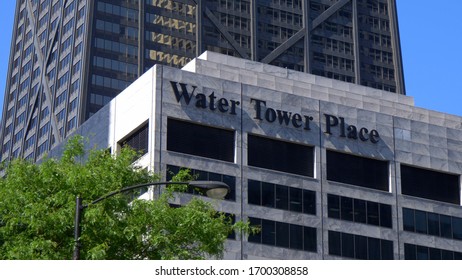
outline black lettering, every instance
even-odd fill
[[[188,93],[187,86],[188,85],[183,83],[179,83],[180,85],[181,89],[181,93],[179,92],[177,84],[179,84],[176,82],[170,81],[171,85],[175,95],[176,99],[178,103],[180,102],[183,97],[186,103],[188,106],[193,95],[195,90],[196,90],[197,86],[192,86],[193,89],[191,93]]]
[[[218,108],[220,112],[224,113],[228,111],[228,108],[229,104],[227,99],[223,98],[221,98],[220,100],[219,98],[218,104]]]
[[[262,105],[266,106],[266,102],[261,100],[255,99],[252,98],[251,100],[251,104],[254,100],[255,101],[255,105],[256,115],[255,119],[262,120],[261,113],[261,105],[264,104]]]
[[[331,129],[331,127],[333,127],[337,126],[339,122],[338,123],[338,118],[332,115],[326,114],[324,114],[326,122],[326,128],[325,133],[328,134],[332,134]]]
[[[302,116],[299,114],[297,113],[293,115],[292,120],[292,125],[297,128],[301,127],[302,125]]]
[[[283,111],[279,110],[277,110],[277,114],[279,121],[280,124],[284,123],[283,122],[287,125],[289,124],[291,117],[292,113],[290,112]]]
[[[357,129],[354,125],[349,125],[347,128],[348,133],[347,136],[349,138],[353,139],[357,139],[357,134],[358,136]]]
[[[206,97],[204,94],[200,93],[196,95],[196,103],[195,105],[196,107],[205,109],[207,108],[207,104]]]
[[[275,110],[271,108],[267,108],[265,114],[265,118],[267,121],[272,123],[273,122],[276,120],[276,112]]]
[[[209,106],[210,110],[214,111],[216,109],[215,104],[215,100],[216,98],[213,91],[209,96]]]
[[[370,135],[370,140],[372,143],[376,143],[379,142],[380,138],[380,136],[377,130],[371,130]]]
[[[304,129],[307,130],[311,130],[310,125],[310,121],[314,120],[313,119],[313,117],[311,116],[305,116],[307,115],[304,116],[305,120],[305,124]]]
[[[340,121],[340,137],[346,137],[345,134],[345,122],[343,117],[339,117]]]
[[[231,100],[230,99],[231,105],[231,109],[230,114],[232,115],[236,115],[236,106],[240,105],[240,102],[239,101]]]
[[[359,136],[360,140],[365,141],[369,140],[369,136],[368,133],[369,133],[368,129],[363,127],[364,128],[361,128],[359,132]]]

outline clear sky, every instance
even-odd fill
[[[416,106],[438,111],[462,116],[462,18],[460,14],[462,7],[462,0],[443,0],[439,1],[429,0],[397,0],[399,25],[407,95],[414,97]],[[14,17],[15,1],[11,0],[2,1],[0,12],[0,112],[3,107],[3,97],[5,89],[6,73],[8,68],[9,52]]]

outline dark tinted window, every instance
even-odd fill
[[[328,194],[327,198],[328,206],[328,217],[342,220],[351,221],[358,223],[362,223],[384,227],[392,228],[392,214],[391,205],[351,198]]]
[[[452,238],[452,220],[450,216],[444,215],[440,215],[440,232],[442,237],[451,238]]]
[[[143,155],[147,153],[148,151],[149,126],[149,123],[147,123],[141,127],[134,132],[129,136],[120,142],[118,143],[123,147],[127,146],[130,147],[139,153],[139,155]]]
[[[248,135],[248,165],[258,167],[269,169],[306,176],[313,177],[314,167],[314,160],[313,147],[266,138],[253,135]]]
[[[403,208],[403,227],[405,231],[409,231],[418,233],[431,235],[455,239],[462,240],[462,218],[457,217],[453,217],[446,215],[418,210]]]
[[[329,253],[330,255],[334,255],[341,256],[341,251],[342,253],[341,246],[341,233],[339,232],[329,231],[328,234],[328,238],[329,238],[328,242],[329,246]]]
[[[276,208],[286,210],[288,210],[289,205],[288,202],[288,188],[284,186],[278,185],[276,185]]]
[[[234,145],[235,140],[234,131],[210,127],[178,120],[168,119],[167,124],[167,150],[209,158],[231,162],[234,162]]]
[[[256,235],[249,234],[248,242],[258,243],[268,245],[274,245],[280,247],[313,252],[317,251],[316,245],[317,243],[316,238],[317,240],[316,228],[309,227],[268,220],[249,217],[250,224],[253,226],[261,226],[261,231]]]
[[[388,174],[388,162],[366,158],[328,150],[326,151],[327,159],[327,179],[333,181],[349,184],[385,191],[389,191]]]
[[[314,191],[295,188],[269,183],[252,180],[248,180],[248,203],[251,204],[274,208],[315,215],[316,213],[316,194]]]
[[[394,259],[393,248],[393,243],[392,241],[363,236],[340,232],[330,231],[329,230],[328,235],[329,254],[355,259]]]
[[[233,176],[225,175],[217,173],[204,171],[200,170],[190,169],[191,173],[197,180],[214,181],[220,181],[226,183],[230,187],[230,191],[224,199],[233,201],[235,200],[236,186],[236,178]],[[171,165],[167,165],[167,172],[166,177],[167,181],[171,180],[173,176],[179,172],[182,167],[175,166]],[[198,195],[201,194],[193,189],[189,189],[188,192],[194,194]]]
[[[455,239],[462,240],[462,219],[460,218],[452,217],[452,221],[453,237]]]
[[[413,209],[403,208],[403,227],[405,231],[410,231],[414,232],[415,230],[414,214],[414,210]]]
[[[401,186],[403,194],[423,198],[439,201],[451,203],[459,205],[460,203],[459,180],[459,176],[435,171],[403,165],[401,165]]]
[[[426,234],[427,232],[427,221],[426,212],[418,210],[415,210],[415,229],[417,233],[421,233]]]
[[[342,220],[353,221],[353,199],[351,198],[345,197],[341,197],[341,201],[340,199],[341,205],[341,218]]]
[[[356,234],[354,242],[355,248],[356,258],[359,259],[365,260],[368,259],[367,244],[367,237],[363,236],[357,235]]]
[[[340,196],[339,196],[328,194],[328,217],[338,219],[340,219]]]

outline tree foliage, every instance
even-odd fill
[[[39,165],[20,159],[12,161],[5,169],[5,177],[0,180],[0,259],[71,259],[74,246],[74,221],[76,196],[82,197],[85,205],[108,193],[125,187],[148,182],[156,182],[159,178],[145,169],[133,166],[134,151],[124,148],[116,157],[103,150],[93,150],[85,157],[81,136],[70,140],[61,159],[46,158]],[[211,204],[195,197],[187,204],[181,207],[172,207],[169,203],[175,189],[167,188],[154,200],[133,200],[136,194],[117,195],[87,207],[82,218],[81,251],[81,259],[200,259],[208,257],[220,257],[224,249],[224,243],[233,226],[228,218],[214,210]],[[192,179],[188,173],[180,172],[176,180]]]

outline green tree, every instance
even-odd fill
[[[75,196],[80,195],[84,205],[108,193],[125,187],[142,183],[158,181],[158,177],[142,168],[131,165],[136,152],[124,148],[116,157],[103,150],[91,150],[86,158],[82,137],[76,137],[69,141],[61,159],[46,158],[39,164],[34,164],[24,160],[13,160],[5,169],[6,176],[0,180],[0,259],[71,259],[74,245],[73,234],[74,230]],[[211,204],[195,197],[187,204],[181,207],[171,207],[169,203],[170,199],[178,189],[168,187],[154,200],[132,200],[136,193],[115,196],[88,207],[82,220],[81,251],[81,259],[200,259],[208,257],[220,257],[224,249],[224,243],[233,226],[228,218],[214,210]],[[191,180],[189,173],[180,171],[175,180]]]

